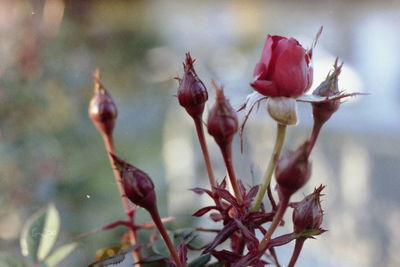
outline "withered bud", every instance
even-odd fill
[[[296,99],[292,98],[284,97],[269,97],[267,103],[267,110],[270,115],[274,120],[283,125],[293,125],[297,124],[298,121],[297,116],[297,106]]]
[[[275,174],[278,187],[280,194],[284,197],[289,197],[299,189],[305,185],[309,179],[311,175],[311,164],[309,160],[309,142],[305,142],[304,144],[300,146],[297,150],[293,151],[288,151],[278,160],[277,165],[275,170]]]
[[[203,83],[198,77],[195,71],[194,66],[194,61],[191,56],[190,53],[186,53],[186,59],[183,64],[184,70],[184,74],[182,78],[178,79],[179,85],[177,96],[180,105],[184,107],[190,116],[194,118],[203,116],[202,115],[205,107],[205,103],[208,99],[208,95],[206,87]]]
[[[236,113],[224,95],[223,89],[219,87],[213,82],[212,84],[214,88],[216,96],[216,100],[214,105],[209,112],[207,124],[208,132],[211,136],[213,136],[217,144],[222,148],[224,148],[231,143],[235,134],[238,130],[238,119]]]
[[[122,183],[126,197],[133,203],[146,209],[149,211],[153,211],[156,206],[156,196],[153,183],[150,177],[144,172],[130,164],[121,159],[113,154],[111,154],[115,167],[119,171]]]
[[[303,232],[307,230],[319,230],[323,220],[323,211],[321,207],[321,203],[320,198],[322,195],[321,193],[324,188],[322,185],[315,189],[313,193],[307,196],[301,201],[296,203],[292,203],[291,205],[294,209],[292,217],[293,222],[294,226],[294,230],[296,234]]]
[[[338,88],[338,78],[342,68],[343,64],[338,65],[338,57],[335,62],[333,67],[333,71],[329,72],[325,80],[313,91],[313,95],[324,97],[330,97],[341,94]],[[316,123],[322,124],[326,122],[338,109],[340,105],[340,99],[335,99],[324,102],[312,103],[313,111],[313,116]]]
[[[94,85],[94,94],[90,102],[89,107],[89,116],[95,125],[101,133],[108,135],[112,134],[117,116],[117,109],[115,104],[113,101],[111,96],[108,91],[103,85],[100,80],[100,74],[98,68],[94,73],[93,77]]]

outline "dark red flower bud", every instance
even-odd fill
[[[204,111],[205,103],[208,99],[208,95],[206,87],[203,83],[198,77],[194,69],[193,65],[195,60],[192,59],[190,53],[186,53],[186,59],[184,64],[183,62],[184,70],[184,74],[182,79],[178,79],[179,81],[179,86],[177,96],[178,96],[179,104],[184,107],[191,117],[201,117]]]
[[[150,177],[144,172],[116,156],[111,154],[115,166],[118,170],[120,174],[122,184],[127,198],[133,203],[146,209],[150,211],[154,210],[156,206],[156,196],[153,183]]]
[[[223,89],[218,87],[215,83],[213,83],[214,89],[215,87],[216,99],[215,104],[209,112],[207,124],[208,132],[211,136],[213,136],[217,144],[222,148],[231,143],[233,138],[235,134],[238,130],[238,121],[236,113],[231,106],[229,102],[224,95]]]
[[[91,100],[89,106],[89,116],[99,131],[107,135],[111,135],[115,125],[115,121],[117,116],[117,109],[115,104],[113,101],[111,96],[108,91],[103,85],[100,80],[99,70],[97,69],[93,75],[94,85],[94,95]]]
[[[306,142],[295,151],[289,151],[284,154],[279,160],[276,167],[275,172],[276,180],[279,187],[280,194],[285,197],[289,197],[299,189],[305,185],[309,179],[311,175],[311,164],[309,160],[309,142]]]
[[[313,193],[307,196],[301,201],[296,203],[292,203],[291,205],[294,209],[292,218],[294,226],[294,230],[296,234],[300,233],[306,230],[319,230],[323,220],[323,211],[321,207],[321,203],[320,198],[322,195],[321,193],[325,186],[321,186],[315,189]]]
[[[313,95],[324,97],[329,97],[341,94],[338,88],[338,77],[340,73],[343,64],[338,66],[338,60],[337,58],[334,64],[334,68],[332,72],[329,72],[325,80],[313,91]],[[320,124],[325,123],[338,109],[340,105],[340,99],[334,99],[326,102],[322,102],[312,103],[314,120]]]

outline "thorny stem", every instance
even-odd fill
[[[240,188],[239,188],[235,172],[233,167],[232,160],[232,147],[231,143],[230,143],[225,146],[220,146],[221,150],[224,160],[228,174],[231,184],[233,190],[237,200],[240,204],[243,201]]]
[[[182,267],[182,264],[177,253],[175,248],[160,218],[158,211],[156,207],[152,208],[154,209],[148,210],[156,226],[165,242],[166,245],[173,259],[178,267]]]
[[[280,223],[285,212],[289,202],[289,198],[287,197],[282,197],[282,199],[279,205],[278,209],[270,226],[262,241],[259,246],[259,250],[263,252],[266,248],[270,240],[272,235]]]
[[[131,223],[132,227],[130,227],[129,234],[130,243],[133,247],[138,244],[136,229],[135,230],[133,226],[134,220],[135,208],[128,200],[125,196],[125,192],[121,183],[121,179],[120,174],[117,169],[113,167],[114,176],[119,192],[120,197],[122,202],[125,213]],[[103,134],[102,132],[103,139],[107,152],[111,166],[114,166],[114,163],[110,153],[115,154],[115,149],[112,135]],[[140,267],[143,265],[140,263],[142,260],[141,254],[139,250],[134,250],[132,253],[136,262],[139,262],[135,265]]]
[[[291,259],[288,265],[288,267],[294,267],[297,260],[299,256],[306,238],[302,237],[296,238],[295,245]]]
[[[197,118],[193,118],[195,124],[199,142],[200,144],[204,159],[211,187],[212,191],[214,191],[214,187],[218,186],[216,184],[212,166],[211,163],[207,147],[205,140],[203,125],[201,118],[202,117],[195,117]]]
[[[263,182],[263,183],[257,195],[257,197],[254,205],[251,211],[255,211],[259,210],[265,195],[267,189],[271,181],[272,175],[275,169],[276,164],[280,156],[280,155],[283,145],[285,139],[286,131],[287,126],[277,123],[277,130],[275,144],[269,163],[264,175]]]

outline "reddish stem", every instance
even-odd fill
[[[259,251],[264,251],[267,247],[272,235],[278,226],[281,221],[284,214],[287,208],[289,202],[289,198],[287,197],[282,197],[282,199],[273,220],[262,241],[259,246]]]
[[[243,201],[240,188],[239,188],[236,177],[232,162],[232,154],[231,143],[228,144],[220,147],[224,160],[228,174],[231,184],[232,188],[237,199],[240,204]]]
[[[114,163],[110,153],[115,154],[115,149],[112,135],[103,134],[102,132],[103,139],[107,152],[110,163],[113,169],[114,176],[118,189],[125,213],[131,223],[131,228],[130,226],[129,235],[130,243],[133,247],[138,244],[136,229],[134,227],[134,222],[135,208],[128,200],[125,196],[125,193],[122,185],[119,171],[114,167]],[[136,266],[140,267],[143,265],[140,263],[142,260],[140,250],[135,250],[131,253],[133,253],[134,258],[137,263]]]
[[[295,244],[294,250],[290,261],[288,265],[288,267],[292,267],[296,265],[295,264],[298,258],[303,247],[304,241],[305,243],[306,238],[302,237],[296,239]]]
[[[216,184],[212,166],[209,155],[207,147],[205,140],[203,125],[201,118],[202,117],[197,117],[193,118],[196,128],[196,130],[203,155],[210,183],[212,191],[214,191],[214,187],[218,186]]]
[[[178,267],[182,267],[182,264],[174,246],[160,218],[157,207],[153,207],[152,209],[147,209],[151,216],[165,243],[173,259]]]
[[[277,206],[273,196],[272,193],[270,184],[268,184],[267,189],[267,195],[270,201],[272,208],[273,211],[276,211],[277,210]]]
[[[309,141],[308,155],[309,154],[310,154],[316,142],[319,135],[321,128],[322,130],[323,123],[319,123],[314,121],[314,123],[311,135]]]

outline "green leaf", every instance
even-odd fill
[[[26,266],[20,259],[4,253],[0,253],[0,267],[24,267]]]
[[[176,230],[174,233],[174,237],[173,242],[175,246],[177,246],[182,243],[182,240],[185,244],[189,244],[197,237],[195,234],[195,230],[190,228],[186,229]]]
[[[120,263],[124,261],[125,259],[126,254],[133,252],[134,250],[138,250],[140,247],[140,245],[137,245],[133,246],[123,250],[119,253],[105,259],[102,259],[88,265],[88,267],[100,267],[104,266],[115,265]]]
[[[166,246],[164,241],[161,236],[158,236],[157,241],[156,239],[152,245],[152,249],[156,254],[165,256],[169,257],[170,255],[170,253],[167,247]],[[174,234],[169,231],[167,231],[168,235],[172,241],[173,239],[174,241]]]
[[[141,260],[140,263],[152,263],[159,262],[165,259],[168,259],[168,257],[161,255],[154,255],[147,257]]]
[[[207,267],[221,267],[226,263],[224,262],[214,262],[216,263],[208,264]]]
[[[59,232],[60,226],[60,221],[59,214],[54,204],[50,204],[47,208],[40,210],[30,217],[25,224],[22,230],[20,240],[21,250],[23,255],[29,257],[34,261],[42,261],[47,256],[54,244],[57,238]]]
[[[188,267],[202,267],[206,265],[210,260],[211,259],[211,255],[209,254],[204,254],[206,255],[201,255],[201,256],[195,259],[189,263]]]
[[[47,257],[44,262],[45,263],[47,267],[54,267],[56,266],[72,252],[78,245],[77,243],[72,243],[63,246],[59,248]]]

